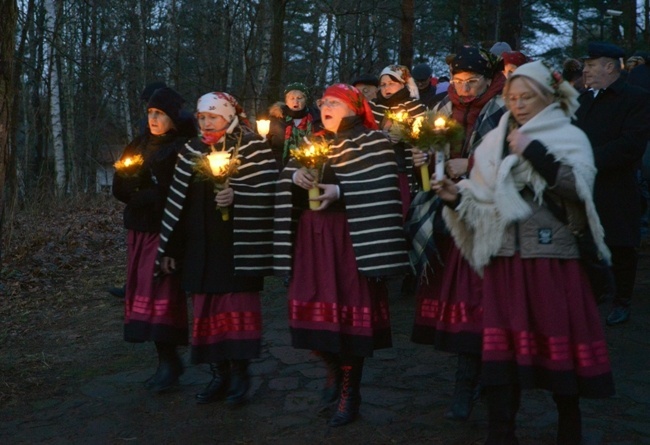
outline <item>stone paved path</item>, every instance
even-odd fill
[[[42,400],[20,407],[0,408],[0,444],[287,444],[482,444],[486,434],[486,411],[483,401],[477,404],[470,420],[461,424],[443,420],[442,415],[451,393],[455,357],[409,342],[414,302],[393,292],[391,299],[394,348],[376,352],[376,357],[367,360],[362,383],[363,401],[360,420],[344,428],[332,429],[315,412],[325,372],[319,361],[307,351],[295,350],[289,346],[283,288],[277,280],[269,279],[264,298],[265,323],[263,356],[252,364],[253,385],[248,404],[236,409],[227,408],[222,404],[196,405],[192,399],[211,377],[206,366],[188,367],[178,390],[162,395],[151,395],[141,385],[155,367],[151,345],[128,345],[119,341],[119,334],[106,340],[115,342],[116,348],[138,358],[136,362],[127,362],[121,372],[82,379],[59,397]],[[586,444],[631,445],[650,443],[650,258],[643,255],[632,321],[624,326],[606,329],[615,372],[617,395],[609,400],[582,401]],[[555,421],[554,406],[548,394],[541,391],[524,392],[518,420],[518,433],[522,445],[553,444]],[[120,316],[120,303],[115,303],[116,318]],[[608,308],[601,307],[604,316]]]

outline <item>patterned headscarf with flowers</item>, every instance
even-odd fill
[[[210,113],[222,116],[230,124],[228,128],[215,134],[209,134],[203,135],[203,142],[209,145],[216,143],[226,133],[231,133],[237,126],[241,124],[247,127],[251,126],[246,114],[242,107],[238,103],[236,99],[230,94],[223,92],[211,92],[200,97],[197,102],[197,113]]]
[[[369,129],[376,130],[378,126],[375,120],[370,106],[363,93],[355,87],[347,84],[339,83],[328,87],[323,94],[323,98],[328,97],[332,97],[340,100],[346,104],[355,114],[363,118],[363,125]]]

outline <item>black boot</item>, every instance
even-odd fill
[[[339,401],[336,412],[330,419],[328,423],[329,427],[337,427],[346,425],[354,421],[358,417],[361,400],[360,391],[360,385],[362,374],[364,357],[353,357],[355,358],[343,359],[341,366],[341,370],[342,378],[340,388]]]
[[[489,431],[488,436],[484,445],[518,445],[519,443],[515,435],[516,421],[516,415],[519,407],[520,391],[518,386],[512,385],[500,385],[498,386],[490,386],[485,388],[488,400],[488,425]]]
[[[338,400],[338,399],[342,377],[341,364],[341,360],[338,354],[328,352],[314,351],[314,353],[322,358],[327,368],[327,375],[325,385],[322,391],[319,411],[322,411]]]
[[[182,362],[176,351],[176,345],[160,342],[155,342],[159,361],[158,367],[156,372],[145,384],[146,388],[156,393],[162,393],[178,385],[178,380],[184,371]]]
[[[212,379],[202,392],[196,394],[196,402],[200,404],[206,404],[225,399],[230,384],[231,376],[230,363],[227,361],[221,361],[219,362],[210,364],[210,368],[212,372]]]
[[[444,414],[444,418],[451,420],[464,421],[468,419],[472,411],[473,405],[477,398],[477,384],[479,376],[481,359],[479,355],[459,354],[455,380],[454,394],[447,410]]]
[[[250,387],[250,378],[248,374],[248,368],[249,360],[246,359],[242,360],[231,360],[231,372],[232,372],[229,390],[228,389],[226,402],[230,405],[237,405],[243,403],[245,400],[246,395]]]
[[[558,412],[558,422],[557,445],[579,445],[582,439],[581,414],[579,403],[579,397],[576,395],[561,395],[553,394],[553,399],[556,404]]]

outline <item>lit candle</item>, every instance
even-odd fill
[[[446,124],[446,120],[442,117],[438,117],[434,122],[434,126],[435,130],[441,130],[445,129]]]
[[[258,120],[256,121],[258,133],[259,134],[264,137],[269,133],[270,125],[270,120]]]
[[[213,176],[219,176],[223,174],[230,161],[230,153],[223,151],[213,151],[207,156]]]
[[[225,173],[230,161],[231,154],[225,151],[214,151],[207,155],[207,156],[212,174],[216,177],[223,175]],[[221,213],[223,221],[229,221],[229,211],[228,207],[218,207]],[[224,183],[220,184],[215,183],[214,190],[215,194],[228,187],[228,183],[227,179]]]
[[[310,210],[315,210],[319,208],[322,203],[319,201],[313,201],[312,199],[318,198],[320,195],[320,189],[318,186],[318,169],[310,169],[311,175],[315,178],[314,182],[314,186],[308,190],[309,206]],[[309,148],[308,153],[312,155],[315,153],[315,148],[313,145]]]
[[[133,162],[132,158],[130,157],[128,157],[123,160],[125,168],[126,167],[129,167]]]

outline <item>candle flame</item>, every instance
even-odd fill
[[[130,166],[133,162],[132,158],[128,157],[126,158],[125,158],[123,162],[124,162],[124,166],[126,167]]]
[[[446,125],[446,121],[443,117],[439,117],[434,121],[434,125],[435,129],[440,130],[444,129]]]
[[[231,155],[225,151],[213,151],[207,156],[212,174],[215,176],[219,176],[224,174],[229,164]]]
[[[415,119],[412,125],[412,135],[415,139],[419,136],[421,129],[423,121],[423,118],[424,117],[420,116],[416,118]]]

